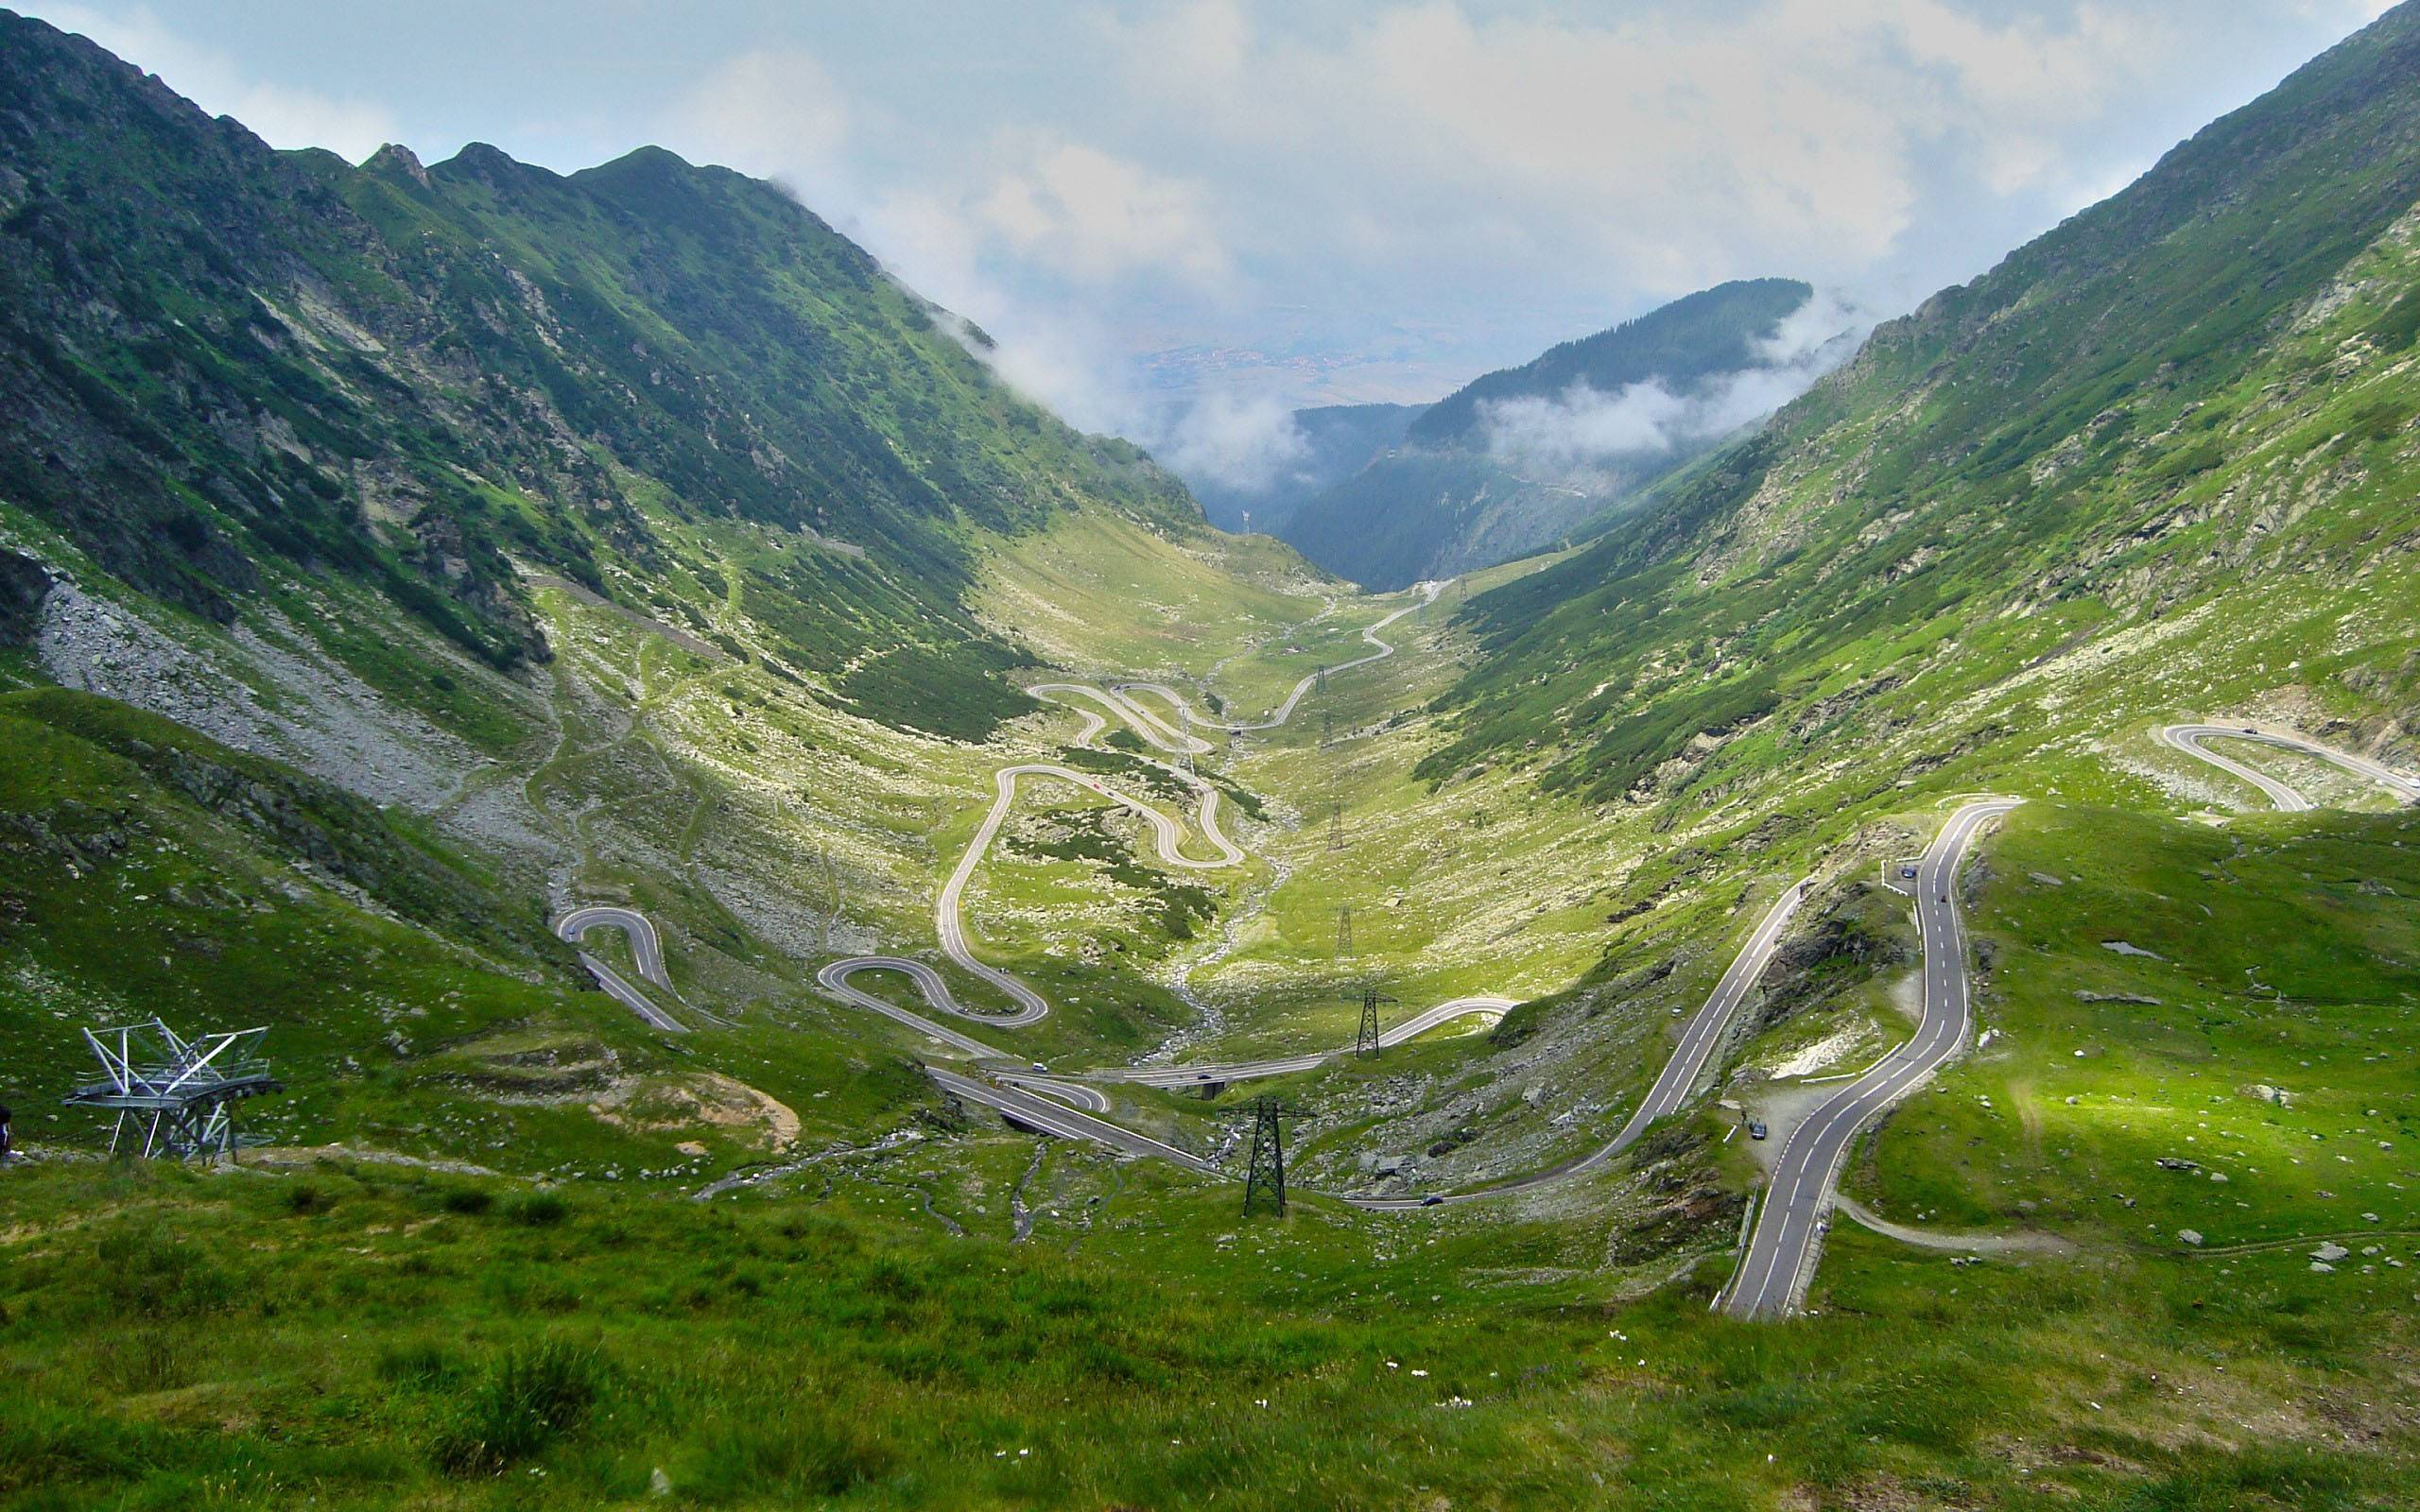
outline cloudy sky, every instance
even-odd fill
[[[429,0],[373,6],[314,0],[19,0],[30,12],[88,35],[281,146],[323,145],[356,160],[392,139],[437,162],[474,139],[565,171],[651,143],[781,180],[920,288],[1001,338],[1011,373],[1080,423],[1174,446],[1184,405],[1246,431],[1253,415],[1295,403],[1434,398],[1474,375],[1728,277],[1789,274],[1872,314],[1895,314],[2124,183],[2170,146],[2386,9],[2383,0],[1473,0],[1025,4],[753,0],[681,7],[629,0]]]

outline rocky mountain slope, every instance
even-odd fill
[[[222,625],[249,599],[290,604],[303,583],[361,585],[498,669],[545,655],[514,560],[647,610],[698,621],[660,592],[666,579],[707,569],[698,532],[747,526],[765,552],[716,589],[763,620],[794,669],[904,651],[995,715],[1016,707],[976,688],[1018,651],[965,612],[984,534],[1017,534],[1069,509],[1111,512],[1180,534],[1200,526],[1184,490],[1125,448],[1080,437],[995,381],[976,355],[984,338],[893,283],[872,259],[774,187],[650,149],[564,178],[476,145],[433,168],[392,146],[357,169],[322,151],[280,153],[84,41],[24,17],[0,21],[0,499],[28,512],[129,586]]]
[[[1772,407],[1759,378],[1782,361],[1783,323],[1808,306],[1815,291],[1796,281],[1772,279],[1729,284],[1694,294],[1617,327],[1553,348],[1526,365],[1484,375],[1417,416],[1396,444],[1302,505],[1279,533],[1322,565],[1373,588],[1387,589],[1510,559],[1570,536],[1599,529],[1623,500]]]
[[[994,380],[980,334],[924,301],[777,188],[653,150],[562,177],[476,146],[432,167],[391,146],[356,169],[322,152],[279,153],[79,38],[0,15],[0,725],[13,778],[0,797],[0,1057],[8,1101],[61,1084],[80,1053],[72,1025],[164,1011],[182,1022],[268,1022],[315,1099],[299,1123],[422,1152],[524,1133],[508,1164],[535,1164],[600,1137],[579,1093],[665,1066],[544,927],[573,902],[631,902],[655,919],[711,1030],[745,1017],[744,1051],[705,1055],[781,1091],[861,1081],[878,1035],[810,1005],[813,958],[887,942],[929,947],[935,835],[988,789],[988,739],[1032,745],[1036,664],[1103,662],[1174,678],[1319,612],[1324,588],[1292,552],[1212,532],[1180,485],[1124,444],[1081,437]],[[527,1040],[497,1051],[610,1068],[542,1090],[553,1139],[538,1140],[479,1058],[505,1026]],[[447,907],[414,911],[381,891],[425,873]],[[229,783],[279,795],[220,812]],[[424,1099],[448,1105],[444,1125],[395,1112]],[[236,771],[189,793],[177,773]]]
[[[2420,667],[2409,651],[2420,529],[2413,332],[2419,328],[2420,16],[2403,8],[2174,150],[2136,184],[1876,333],[1854,360],[1744,441],[1658,488],[1632,517],[1586,552],[1474,603],[1472,618],[1493,653],[1457,691],[1461,733],[1423,766],[1432,781],[1492,761],[1537,765],[1549,787],[1700,814],[1788,781],[1802,816],[1832,812],[1843,792],[1808,773],[1851,782],[1851,796],[1951,761],[1995,781],[2048,748],[2167,711],[2248,705],[2353,723],[2364,740],[2401,748],[2420,713]],[[2059,681],[2087,672],[2117,684],[2117,696],[2067,704]]]

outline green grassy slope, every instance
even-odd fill
[[[95,1072],[78,1028],[162,1017],[182,1031],[268,1026],[268,1053],[289,1091],[241,1112],[248,1140],[340,1145],[510,1171],[644,1169],[683,1177],[762,1160],[803,1139],[822,1139],[928,1101],[920,1077],[896,1075],[898,1057],[790,1015],[741,1036],[713,1029],[679,1045],[650,1033],[599,992],[546,926],[542,898],[518,892],[422,823],[118,703],[54,688],[0,693],[0,1099],[17,1109],[19,1140],[59,1151],[95,1148],[108,1128],[54,1099]]]
[[[1742,1149],[1711,1113],[1651,1141],[1633,1164],[1593,1179],[1595,1203],[1359,1217],[1307,1200],[1286,1222],[1236,1223],[1233,1190],[977,1124],[954,1139],[843,1155],[707,1205],[644,1184],[584,1184],[544,1195],[518,1183],[348,1161],[214,1176],[60,1164],[15,1172],[0,1246],[1,1358],[27,1404],[0,1422],[0,1490],[26,1506],[275,1499],[306,1483],[323,1505],[589,1505],[645,1498],[657,1469],[685,1504],[925,1506],[1449,1504],[1475,1507],[2087,1506],[2387,1507],[2420,1493],[2420,1441],[2400,1403],[2415,1339],[2408,1279],[2420,1255],[2403,1167],[2410,1056],[2412,816],[2310,816],[2215,834],[2200,825],[2044,806],[1994,846],[1975,908],[1989,964],[1980,1010],[2003,1038],[1892,1125],[1854,1180],[1888,1215],[1950,1228],[1990,1223],[2054,1228],[2078,1253],[1966,1262],[1836,1227],[1807,1319],[1774,1328],[1709,1313],[1737,1219],[1719,1189]],[[2389,882],[2302,902],[2271,885],[2307,869]],[[2160,1005],[2079,1002],[2075,982],[2164,998]],[[2171,965],[2101,952],[2102,936],[2162,949]],[[2308,1252],[2343,1229],[2348,1257],[2317,1273]],[[2243,1094],[2238,1080],[2287,1087],[2284,1108]]]
[[[14,102],[0,146],[0,374],[15,397],[0,431],[0,495],[59,529],[105,569],[147,593],[223,623],[244,600],[295,576],[359,582],[495,664],[545,652],[507,554],[635,606],[698,563],[683,524],[745,521],[787,542],[831,537],[850,549],[797,551],[747,584],[801,656],[828,667],[873,650],[910,666],[892,681],[987,678],[1022,654],[965,611],[986,537],[1030,529],[1067,510],[1129,517],[1181,535],[1201,527],[1183,489],[1126,446],[1082,438],[998,383],[939,313],[777,188],[649,149],[565,179],[476,145],[431,170],[393,148],[356,169],[322,152],[279,153],[82,41],[10,14],[0,18],[0,85]],[[1018,711],[996,699],[975,728]]]
[[[847,321],[897,320],[868,351],[811,363],[764,331],[848,283],[831,242],[725,268],[697,240],[791,214],[744,183],[644,156],[566,181],[475,151],[433,172],[297,162],[508,330],[547,333],[475,352],[565,418],[658,386],[596,334],[639,332],[672,393],[608,445],[498,447],[480,498],[577,533],[596,568],[516,540],[544,578],[497,582],[554,658],[484,657],[381,598],[387,582],[267,551],[218,625],[95,576],[68,511],[0,507],[9,541],[75,570],[94,679],[132,679],[147,626],[242,684],[184,698],[197,720],[249,694],[285,713],[328,691],[275,670],[312,649],[439,730],[454,784],[392,811],[102,698],[39,685],[52,662],[1,654],[0,1090],[41,1159],[0,1177],[0,1500],[12,1504],[618,1504],[784,1505],[2032,1506],[2399,1506],[2415,1496],[2406,1144],[2419,834],[2408,811],[2229,818],[2251,796],[2149,737],[2163,718],[2256,707],[2391,749],[2414,696],[2408,326],[2420,253],[2400,212],[2411,23],[2400,12],[2115,210],[1884,338],[1757,446],[1706,460],[1630,533],[1396,622],[1400,657],[1336,679],[1288,727],[1203,758],[1254,861],[1232,873],[1174,874],[1093,796],[1035,784],[968,894],[969,932],[1060,1005],[1019,1046],[1084,1066],[1189,1036],[1187,1054],[1309,1048],[1349,1039],[1354,988],[1527,996],[1502,1024],[1289,1078],[1297,1179],[1329,1189],[1376,1184],[1364,1156],[1410,1157],[1423,1191],[1531,1170],[1607,1138],[1776,886],[1812,873],[1818,893],[1714,1078],[1751,1104],[1889,1043],[1914,937],[1874,866],[1922,842],[1951,795],[1990,784],[2031,797],[1974,872],[1983,1022],[1998,1033],[1858,1153],[1849,1186],[1885,1218],[1937,1228],[2050,1229],[2074,1251],[1975,1263],[1838,1226],[1805,1320],[1755,1328],[1709,1314],[1754,1169],[1726,1113],[1703,1107],[1584,1181],[1495,1205],[1370,1216],[1306,1195],[1287,1222],[1237,1224],[1232,1187],[1015,1131],[937,1097],[908,1059],[927,1047],[807,988],[820,962],[879,949],[930,953],[932,901],[1011,760],[1066,760],[1172,800],[1129,742],[1071,757],[1076,713],[1012,696],[1006,647],[1075,674],[1152,673],[1252,718],[1401,603],[1345,593],[1265,539],[1232,541],[1074,484],[983,420],[949,475],[916,447],[919,404],[982,410],[993,391],[932,381],[907,297],[851,285]],[[111,1168],[49,1096],[80,1068],[76,1024],[158,1009],[184,1026],[266,1022],[291,1091],[247,1112],[290,1148],[219,1174]],[[788,515],[693,444],[725,363],[825,396],[777,421],[906,546]],[[584,984],[544,916],[569,901],[625,901],[660,920],[690,1037],[656,1037]],[[1206,1150],[1256,1087],[1210,1100],[1119,1091],[1119,1117]],[[579,453],[612,488],[606,508],[545,495],[498,459],[568,477]],[[2279,288],[2241,276],[2228,249],[2275,220]],[[313,289],[282,351],[342,347]],[[2196,349],[2194,331],[2237,300],[2259,338]],[[2074,446],[1992,448],[2090,404]],[[372,770],[411,753],[334,724]],[[457,377],[458,338],[440,332],[412,359]],[[464,249],[489,241],[543,300]],[[1355,908],[1356,954],[1333,954],[1339,904]]]
[[[1857,359],[1746,443],[1695,469],[1593,549],[1474,606],[1473,622],[1493,655],[1456,693],[1462,735],[1424,768],[1433,778],[1480,760],[1535,761],[1550,787],[1703,807],[1732,783],[1842,765],[1881,778],[1943,744],[1973,745],[2012,763],[2044,730],[2023,714],[2025,679],[2114,656],[2142,679],[2173,677],[2205,698],[2294,700],[2377,730],[2413,712],[2409,634],[2414,413],[2408,315],[2420,284],[2407,215],[2420,196],[2420,99],[2407,86],[2420,48],[2420,15],[2403,8],[2177,149],[2138,183],[1876,335]],[[2132,704],[2061,706],[2074,727],[2106,733]]]

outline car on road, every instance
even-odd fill
[[[1419,1205],[1426,1207],[1433,1207],[1442,1205],[1443,1201],[1442,1195],[1431,1194],[1423,1196]]]
[[[1752,1118],[1748,1123],[1747,1127],[1751,1139],[1761,1141],[1768,1138],[1770,1128],[1762,1119]]]
[[[1040,1074],[1046,1074],[1048,1069],[1046,1063],[1037,1060],[1030,1063],[1030,1068],[1033,1073]]]

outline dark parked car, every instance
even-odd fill
[[[1751,1119],[1747,1125],[1750,1137],[1754,1140],[1765,1140],[1770,1132],[1767,1125],[1762,1119]]]

